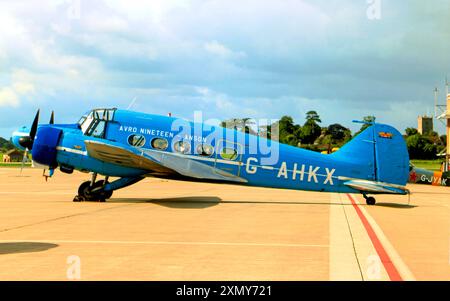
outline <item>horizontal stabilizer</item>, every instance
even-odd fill
[[[400,194],[405,195],[410,193],[408,189],[403,186],[386,183],[367,180],[357,179],[345,178],[341,177],[340,179],[346,181],[342,184],[364,193],[369,193],[376,194],[380,193],[387,194]]]

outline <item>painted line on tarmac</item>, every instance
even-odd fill
[[[348,197],[365,228],[368,235],[389,277],[393,281],[401,281],[406,280],[411,281],[415,280],[414,276],[390,243],[385,235],[379,226],[366,210],[362,207],[358,206],[361,204],[351,194],[347,194]]]
[[[0,195],[6,195],[10,194],[19,195],[40,194],[53,195],[74,195],[74,192],[69,192],[59,191],[61,192],[55,191],[50,192],[46,191],[0,191]]]
[[[328,245],[302,244],[274,243],[249,243],[227,242],[204,242],[172,241],[121,241],[99,240],[0,240],[0,243],[14,243],[23,242],[28,243],[32,242],[49,243],[72,244],[117,244],[126,245],[130,244],[151,245],[194,245],[217,246],[237,246],[260,247],[277,247],[300,248],[328,248]]]
[[[360,281],[365,279],[359,263],[358,254],[353,235],[344,204],[340,194],[331,194],[330,199],[330,204],[341,204],[341,206],[330,206],[329,217],[329,280],[334,281]]]

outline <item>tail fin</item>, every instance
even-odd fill
[[[406,185],[409,174],[409,156],[405,141],[400,132],[388,125],[380,124],[373,124],[345,145],[337,152],[332,155],[337,159],[353,162],[362,168],[356,172],[360,174],[358,178],[366,178],[361,173],[367,173],[367,179],[387,183],[401,185]]]

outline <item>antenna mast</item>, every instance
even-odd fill
[[[438,91],[439,91],[437,87],[435,87],[434,92],[434,105],[435,103],[434,108],[435,113],[434,116],[436,118],[438,118]]]

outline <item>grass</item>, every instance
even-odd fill
[[[8,163],[4,163],[0,162],[0,167],[16,168],[20,168],[22,165],[22,163],[20,162]],[[31,163],[25,163],[24,166],[26,168],[31,167]]]
[[[430,170],[439,171],[441,167],[443,161],[439,159],[437,160],[411,160],[411,163],[415,165],[416,167]]]

